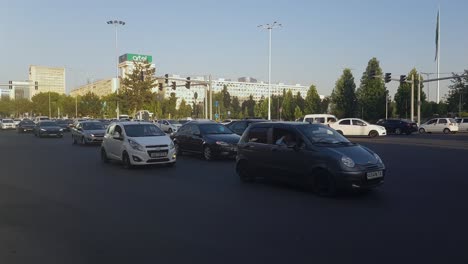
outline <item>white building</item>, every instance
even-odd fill
[[[31,100],[31,99],[34,94],[34,83],[33,83],[29,81],[12,81],[11,85],[11,89],[8,87],[1,90],[1,96],[4,98],[8,98],[12,100],[25,99]]]
[[[30,65],[29,68],[29,81],[32,83],[38,82],[38,89],[32,89],[33,93],[32,93],[31,97],[37,93],[55,92],[59,94],[65,94],[65,68]]]
[[[134,62],[142,62],[146,61],[151,64],[151,68],[155,69],[155,64],[152,63],[153,59],[151,55],[133,54],[128,53],[120,56],[119,57],[119,74],[123,80],[128,74],[131,74],[134,69]]]

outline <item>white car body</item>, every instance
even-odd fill
[[[12,119],[3,119],[0,125],[2,130],[13,129],[17,128],[16,127],[15,123],[14,122]]]
[[[420,126],[419,128],[419,132],[422,133],[444,133],[446,134],[451,133],[455,133],[459,131],[459,127],[457,122],[454,119],[450,118],[435,118],[429,120],[425,123]]]
[[[164,131],[164,132],[169,133],[176,133],[178,130],[182,125],[179,123],[173,123],[176,121],[163,119],[164,120],[159,120],[156,125]]]
[[[334,123],[338,120],[336,116],[328,114],[308,114],[310,115],[305,115],[303,122],[307,123],[311,123],[330,124]]]
[[[50,120],[48,116],[37,116],[34,120],[34,121],[36,124],[41,121],[43,121]]]
[[[15,127],[17,127],[21,121],[20,119],[14,119],[13,122],[14,120]]]
[[[456,120],[458,124],[459,132],[468,132],[468,117],[463,117],[465,118],[457,118]]]
[[[334,129],[345,136],[386,136],[387,134],[385,127],[371,124],[361,119],[355,118],[344,118],[346,119],[341,119],[334,123],[330,124],[330,127]],[[374,133],[377,132],[377,134]]]
[[[166,135],[156,136],[131,137],[127,135],[129,127],[134,126],[145,125],[154,126],[159,131],[161,130],[153,124],[148,122],[133,122],[119,122],[111,123],[107,129],[101,147],[101,155],[105,155],[108,159],[125,162],[124,157],[125,153],[128,154],[129,159],[132,166],[137,165],[166,164],[176,164],[176,151],[173,142],[170,137]],[[115,133],[121,130],[120,137]]]

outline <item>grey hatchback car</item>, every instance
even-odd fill
[[[367,190],[383,184],[386,172],[386,168],[379,156],[371,150],[363,146],[351,142],[330,127],[319,124],[315,124],[288,122],[266,122],[252,124],[244,133],[238,145],[238,153],[236,159],[236,171],[242,181],[254,181],[258,176],[302,185],[322,196],[332,196],[344,190]]]

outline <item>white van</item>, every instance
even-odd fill
[[[48,116],[37,116],[34,121],[36,123],[41,122],[39,121],[43,121],[50,120]]]
[[[328,114],[310,114],[305,116],[303,120],[304,123],[312,123],[329,124],[334,123],[338,120],[336,116]]]

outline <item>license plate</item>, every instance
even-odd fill
[[[383,171],[375,171],[373,172],[368,172],[367,175],[367,179],[369,180],[378,178],[382,178],[383,176]]]
[[[152,153],[150,154],[151,158],[153,158],[166,157],[168,153],[166,152],[154,152],[156,153]]]

